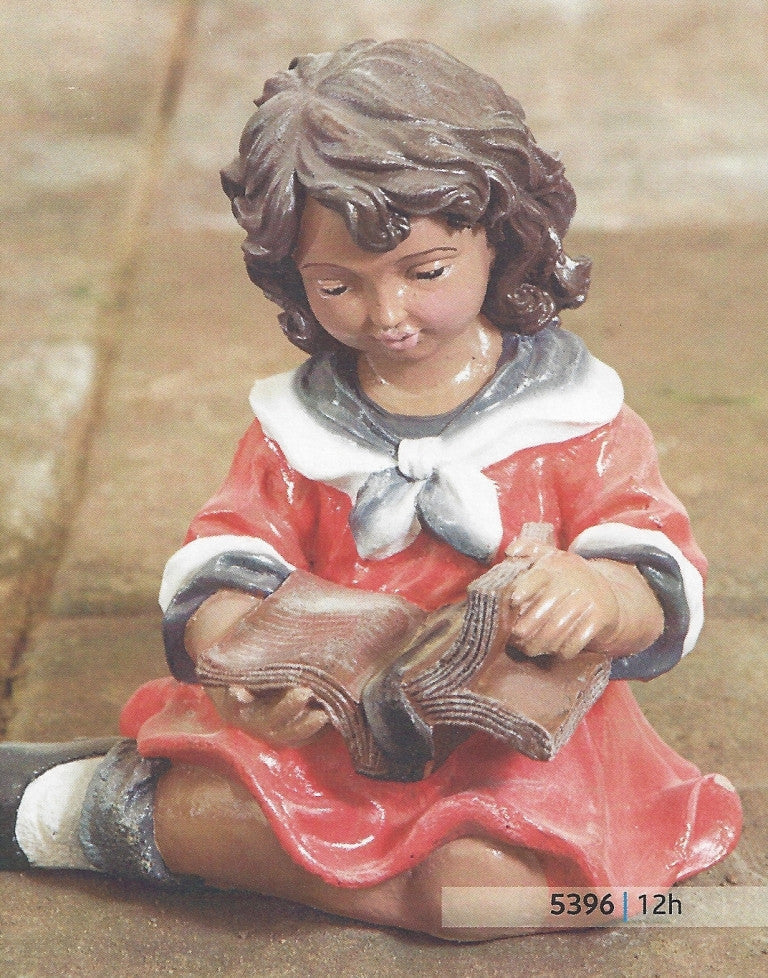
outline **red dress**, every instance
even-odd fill
[[[738,797],[729,783],[718,775],[705,776],[665,745],[646,722],[625,682],[613,682],[553,761],[535,762],[480,734],[463,743],[432,776],[416,784],[379,782],[355,774],[341,740],[333,729],[303,748],[272,748],[235,728],[224,726],[203,689],[165,678],[141,688],[124,708],[121,731],[136,740],[143,755],[214,766],[237,777],[257,799],[282,845],[295,861],[335,886],[372,886],[417,864],[439,845],[461,836],[478,836],[536,851],[552,886],[666,886],[697,873],[723,858],[736,845],[742,820]],[[344,585],[399,594],[428,610],[461,598],[469,581],[487,568],[426,531],[403,550],[381,560],[360,558],[349,527],[350,497],[335,487],[301,476],[255,421],[240,445],[227,481],[192,523],[188,539],[240,536],[263,541],[287,562]],[[526,448],[483,469],[497,489],[503,532],[499,556],[527,521],[553,523],[560,546],[566,548],[594,528],[616,527],[667,541],[694,578],[706,569],[682,507],[661,481],[650,433],[638,417],[624,407],[613,421],[572,439]]]

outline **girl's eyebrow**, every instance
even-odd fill
[[[458,253],[458,248],[451,246],[441,246],[410,254],[404,255],[398,259],[397,264],[409,263],[415,261],[426,260],[429,256],[437,254],[454,254]],[[343,270],[348,270],[347,266],[330,261],[301,262],[300,269],[308,269],[318,267],[322,267]]]
[[[399,260],[399,263],[408,262],[416,260],[424,259],[433,254],[438,253],[448,253],[453,254],[458,253],[459,249],[452,246],[440,246],[420,252],[416,252],[408,255],[404,255],[402,259]]]

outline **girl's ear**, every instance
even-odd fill
[[[486,247],[490,253],[489,275],[494,272],[499,256],[499,250],[488,235],[487,231],[483,228],[483,232],[485,236]]]

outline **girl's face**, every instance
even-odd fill
[[[371,362],[420,361],[439,354],[477,332],[494,254],[483,229],[451,229],[443,220],[429,217],[412,218],[410,235],[391,251],[376,253],[365,250],[354,243],[341,216],[310,198],[305,205],[297,248],[293,256],[303,280],[310,307],[323,328],[339,342],[366,355]]]

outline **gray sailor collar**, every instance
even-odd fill
[[[318,354],[293,372],[257,381],[251,393],[251,405],[267,436],[277,443],[291,466],[305,476],[343,490],[353,502],[350,524],[360,556],[377,560],[405,549],[425,526],[460,552],[488,562],[498,549],[502,532],[496,488],[481,470],[527,447],[568,440],[613,420],[624,401],[621,383],[614,371],[590,355],[580,338],[560,328],[547,328],[534,336],[521,336],[511,356],[503,359],[493,378],[452,418],[438,436],[399,440],[371,415],[350,378],[348,365],[333,353]]]

